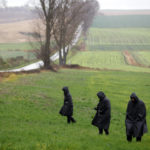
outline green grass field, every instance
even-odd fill
[[[3,64],[0,64],[0,68],[1,70],[11,68],[18,67],[23,65],[23,66],[25,65],[30,63],[28,62],[35,62],[33,61],[37,60],[35,53],[30,50],[34,50],[36,48],[36,44],[35,42],[33,47],[29,42],[24,42],[26,43],[0,43],[0,58],[4,59],[2,60],[8,65],[4,66]],[[12,60],[15,59],[20,56],[23,58],[18,60],[20,61],[18,62],[15,63],[16,60]]]
[[[136,72],[150,72],[150,68],[139,67],[135,66],[128,65],[126,62],[122,52],[120,51],[83,51],[85,52],[80,52],[75,55],[68,60],[68,63],[74,64],[78,64],[82,66],[94,68],[106,69],[115,70],[131,71]],[[150,56],[150,52],[146,52],[149,54]]]
[[[23,43],[0,43],[0,55],[3,59],[14,58],[18,56],[22,56],[26,59],[35,59],[35,54],[34,56],[33,52],[32,52],[28,50],[33,50],[37,48],[35,47],[39,46],[35,44],[37,43],[33,43],[32,46],[29,42],[25,42]]]
[[[29,42],[25,42],[23,43],[0,43],[0,55],[3,59],[14,58],[18,56],[22,56],[26,59],[35,59],[35,57],[33,53],[28,50],[32,50],[34,49],[34,45],[33,47]]]
[[[132,146],[132,150],[148,150],[150,146],[150,133],[144,135],[142,143],[136,143],[135,140],[131,143],[126,142],[125,127],[125,114],[126,108],[131,92],[136,92],[141,99],[143,99],[146,104],[147,110],[147,119],[148,127],[150,127],[149,121],[150,119],[150,104],[149,100],[150,94],[150,77],[149,73],[144,73],[105,71],[94,71],[62,70],[57,73],[47,72],[43,72],[39,74],[21,75],[20,76],[12,75],[8,78],[2,81],[0,85],[0,150],[86,150],[130,150]],[[98,129],[90,124],[95,112],[93,108],[97,105],[98,101],[96,94],[99,90],[103,90],[110,99],[112,107],[112,116],[109,136],[104,135],[102,136],[98,135]],[[65,85],[70,86],[70,91],[73,97],[74,105],[74,116],[77,121],[76,124],[67,125],[66,118],[59,115],[59,111],[63,103],[63,95],[61,88]]]
[[[2,61],[0,63],[0,70],[10,69],[15,68],[17,68],[21,66],[24,66],[33,62],[37,61],[37,60],[36,56],[34,52],[19,50],[0,50],[0,58]]]
[[[35,59],[35,57],[34,53],[26,51],[27,52],[23,51],[17,50],[19,51],[13,50],[0,50],[0,55],[5,61],[5,59],[14,58],[20,56],[22,56],[26,59],[31,60]]]
[[[41,71],[41,73],[16,75],[12,74],[6,78],[0,78],[0,150],[132,150],[150,150],[150,133],[145,134],[141,143],[136,143],[135,138],[131,144],[126,141],[125,126],[125,113],[130,94],[134,91],[145,102],[147,110],[147,120],[148,128],[150,128],[149,120],[150,122],[150,68],[131,66],[127,64],[123,55],[123,50],[132,50],[131,53],[137,62],[146,66],[150,66],[150,29],[148,15],[146,20],[145,16],[129,16],[124,16],[122,23],[120,17],[114,17],[110,18],[101,16],[101,18],[97,18],[93,24],[93,28],[90,29],[89,34],[86,41],[87,51],[81,51],[74,54],[70,53],[68,57],[68,64],[78,64],[82,66],[102,69],[101,71],[85,70],[62,69],[55,73],[46,71]],[[95,113],[94,107],[98,104],[97,91],[103,90],[111,101],[112,110],[111,111],[112,115],[109,136],[98,134],[98,129],[90,124],[96,112]],[[23,56],[27,59],[33,59],[34,56],[24,51],[33,49],[29,43],[17,43],[11,44],[8,43],[4,44],[0,44],[0,56],[6,59],[19,56]],[[66,118],[59,115],[59,111],[63,103],[63,93],[61,89],[64,86],[69,86],[73,98],[74,106],[74,116],[78,123],[68,125]],[[126,26],[125,21],[128,21]]]
[[[150,28],[150,15],[120,15],[112,16],[108,16],[100,15],[102,16],[98,15],[100,16],[96,16],[93,22],[92,27],[101,28]]]
[[[150,50],[150,28],[90,28],[89,33],[87,37],[86,44],[88,50]]]
[[[29,42],[25,42],[23,43],[0,43],[0,50],[32,50],[33,48],[30,44]]]

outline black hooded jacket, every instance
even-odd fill
[[[128,135],[132,135],[134,137],[140,137],[145,133],[147,132],[146,117],[146,108],[144,102],[140,100],[139,99],[136,95],[135,93],[132,93],[130,97],[132,99],[134,99],[134,101],[130,100],[127,107],[126,116],[125,125],[126,123],[126,134]]]
[[[64,104],[61,109],[59,113],[64,116],[72,116],[73,114],[73,107],[72,98],[69,92],[69,91],[68,87],[64,87],[62,90],[64,91]]]
[[[100,100],[96,108],[94,109],[97,110],[96,114],[92,122],[92,124],[102,129],[108,129],[110,124],[111,114],[111,107],[109,99],[107,98],[103,92],[99,92],[97,95]]]

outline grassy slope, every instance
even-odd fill
[[[87,37],[86,43],[88,51],[89,50],[150,50],[150,28],[100,28],[91,28]]]
[[[126,64],[124,57],[121,51],[86,51],[84,52],[80,52],[75,55],[75,56],[72,57],[67,61],[73,64],[78,64],[82,66],[98,68],[105,69],[122,70],[126,71],[143,72],[150,72],[150,70],[149,68],[145,68],[132,66]]]
[[[85,150],[130,150],[132,146],[132,150],[147,150],[150,146],[149,139],[150,141],[150,135],[149,133],[144,136],[142,143],[127,143],[125,135],[125,127],[124,123],[126,107],[131,92],[135,91],[141,99],[143,99],[147,107],[147,119],[150,120],[150,104],[149,100],[150,94],[149,92],[150,88],[150,78],[149,74],[141,73],[123,72],[101,71],[103,72],[91,71],[63,70],[58,73],[44,72],[39,74],[16,76],[12,75],[0,84],[0,130],[0,150],[4,149],[29,150],[29,149],[36,150]],[[112,117],[110,129],[110,136],[100,136],[96,127],[91,126],[91,120],[95,113],[93,109],[96,105],[98,101],[96,94],[100,90],[104,90],[108,97],[110,98],[112,106]],[[60,108],[63,103],[63,95],[61,88],[65,85],[69,86],[74,102],[74,116],[77,120],[77,124],[71,125],[66,125],[66,118],[62,117],[58,114]]]

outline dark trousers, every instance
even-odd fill
[[[108,129],[103,129],[99,128],[99,134],[103,134],[103,130],[104,130],[106,135],[109,135],[109,133]]]
[[[132,135],[127,135],[127,141],[132,142]],[[141,142],[142,137],[136,137],[136,141],[139,142]]]
[[[71,116],[67,116],[67,123],[73,122],[74,124],[76,122],[74,118]]]

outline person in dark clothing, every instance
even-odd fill
[[[130,101],[128,103],[126,114],[126,121],[125,119],[126,131],[127,139],[130,143],[132,141],[132,137],[136,137],[136,141],[139,141],[140,142],[142,138],[143,134],[147,132],[146,117],[146,108],[144,102],[139,99],[136,95],[135,93],[132,93],[130,97]]]
[[[73,115],[73,107],[72,98],[69,92],[69,91],[68,87],[65,87],[62,89],[64,93],[64,104],[61,109],[59,113],[63,116],[67,116],[67,121],[68,123],[72,122],[75,123],[76,122],[74,118],[72,117]]]
[[[97,95],[100,100],[96,108],[94,109],[97,111],[95,116],[93,120],[92,121],[92,125],[93,125],[99,128],[99,134],[103,134],[103,130],[104,130],[106,135],[110,134],[109,133],[109,128],[111,116],[111,107],[109,99],[105,96],[105,95],[102,91],[98,93],[97,94]]]

